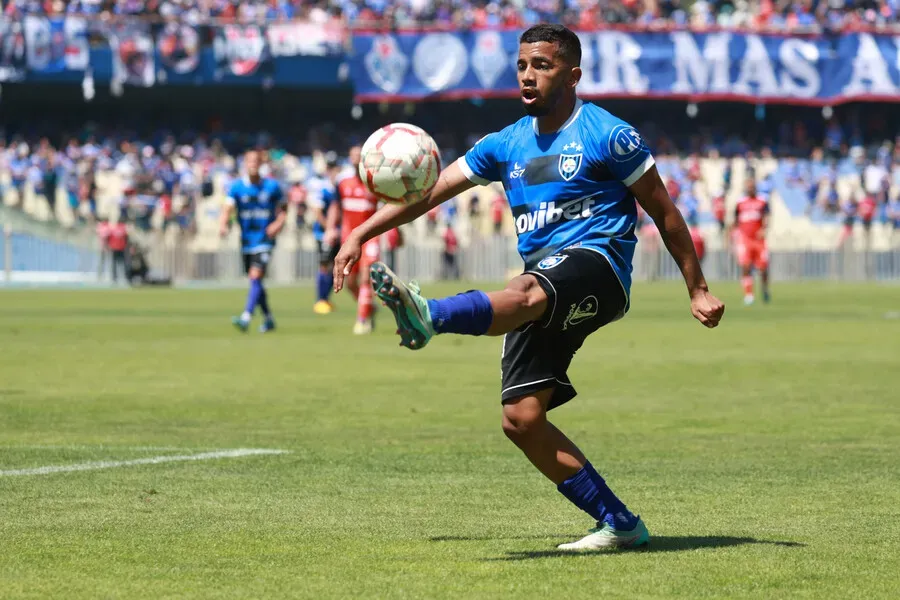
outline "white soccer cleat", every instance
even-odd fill
[[[749,306],[753,304],[755,300],[754,296],[751,294],[749,294],[744,296],[744,300],[743,301],[745,306]]]
[[[357,321],[354,326],[353,331],[354,335],[366,335],[372,333],[373,329],[372,319],[368,319],[363,321]]]
[[[585,551],[607,549],[633,549],[649,544],[649,533],[642,520],[638,520],[633,530],[624,531],[613,528],[608,523],[604,523],[602,527],[591,529],[589,535],[577,541],[559,545],[557,549],[567,551]]]

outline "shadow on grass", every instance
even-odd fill
[[[671,552],[730,547],[745,545],[766,545],[784,547],[805,547],[806,544],[790,541],[762,540],[746,537],[714,536],[657,536],[652,538],[649,546],[634,551],[637,552]],[[577,552],[555,550],[545,550],[541,551],[520,551],[508,552],[506,556],[482,559],[486,561],[516,561],[534,559],[562,557],[575,557],[588,555],[607,554],[610,550],[583,551]]]
[[[434,542],[453,542],[476,541],[516,540],[547,540],[552,539],[569,540],[572,536],[569,534],[536,534],[532,535],[496,536],[437,536],[429,537],[427,541]]]

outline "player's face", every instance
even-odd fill
[[[260,161],[260,157],[258,152],[253,151],[246,153],[245,160],[245,167],[249,176],[252,177],[257,177],[259,173]]]
[[[354,168],[358,168],[358,166],[361,160],[361,146],[352,146],[349,151],[349,159],[350,163]]]
[[[748,180],[746,184],[746,194],[751,197],[754,197],[756,194],[756,187],[755,183],[751,180]]]
[[[542,42],[520,44],[519,56],[517,63],[518,81],[525,113],[532,116],[543,116],[551,113],[564,95],[567,90],[574,88],[580,78],[580,69],[569,64],[558,54],[558,43]]]

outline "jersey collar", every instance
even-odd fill
[[[533,130],[536,135],[549,135],[561,132],[571,125],[576,120],[580,113],[583,106],[583,102],[580,98],[576,98],[576,101],[573,112],[560,128],[554,132],[549,132],[545,134],[540,134],[538,126],[538,121],[537,117],[532,117],[532,122]]]

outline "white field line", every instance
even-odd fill
[[[7,470],[0,470],[0,477],[7,476],[19,476],[42,475],[65,472],[83,471],[172,462],[210,460],[224,458],[233,458],[257,455],[275,455],[289,453],[285,450],[265,449],[254,449],[241,449],[223,450],[187,455],[170,455],[118,461],[96,461],[66,465],[46,466],[31,468]]]
[[[219,449],[210,447],[204,448],[195,448],[179,446],[143,446],[111,445],[95,444],[97,445],[81,444],[66,444],[52,445],[43,444],[41,445],[1,445],[0,449],[5,450],[90,450],[98,451],[111,450],[136,451],[187,451],[191,452],[208,451],[214,451]]]
[[[211,451],[216,451],[220,449],[209,447],[202,447],[196,448],[180,446],[139,446],[92,444],[43,444],[39,445],[0,445],[0,450],[68,450],[79,451],[83,450],[100,451],[137,451],[141,452],[156,451],[204,452]]]

